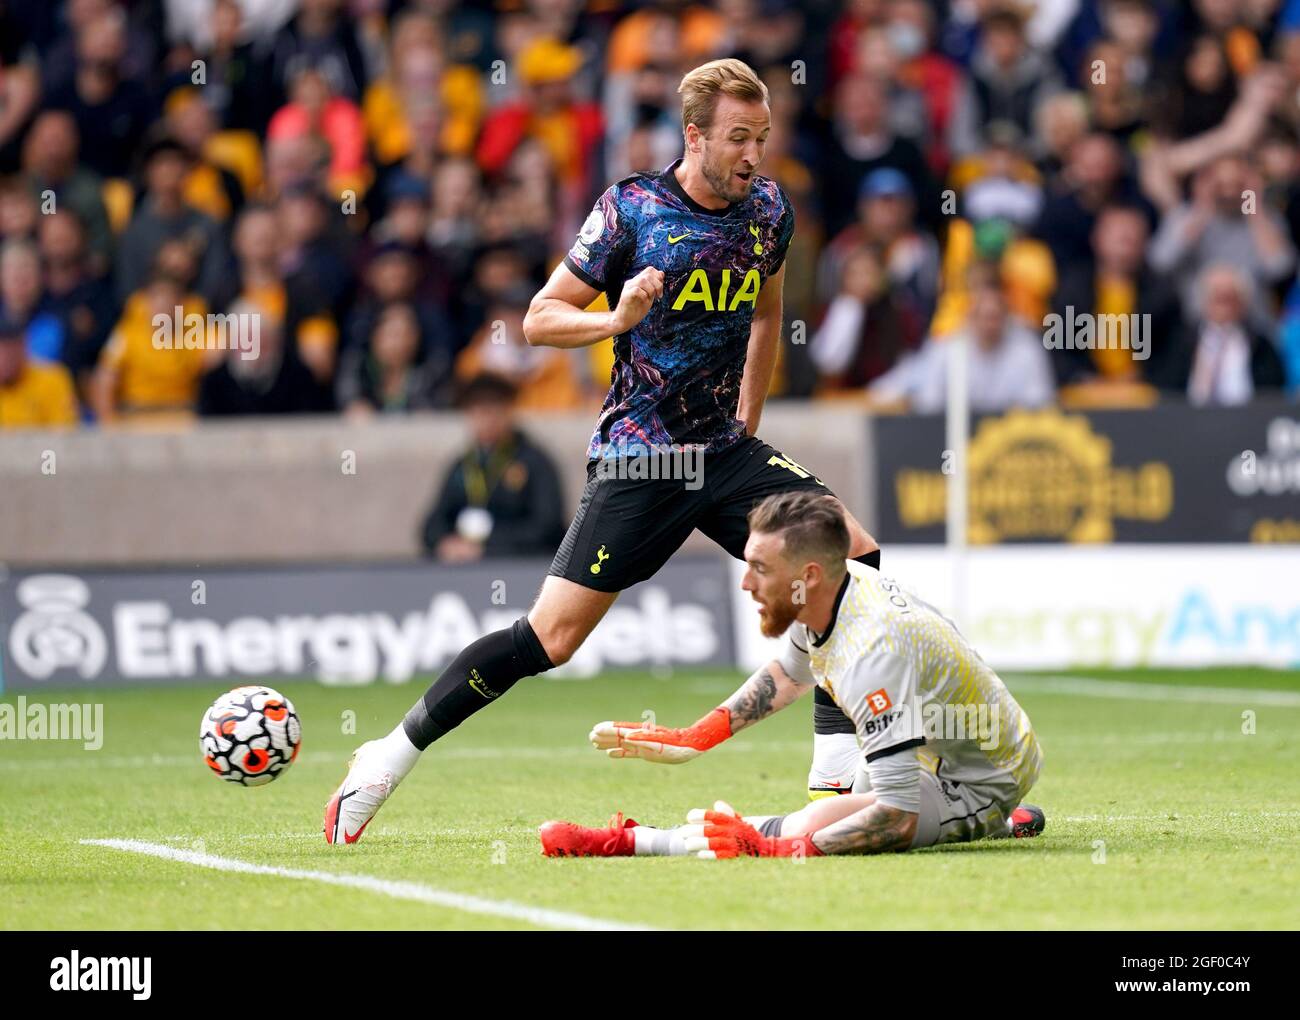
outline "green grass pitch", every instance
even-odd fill
[[[27,695],[43,702],[103,700],[106,742],[94,753],[67,742],[0,740],[0,927],[12,929],[249,928],[529,928],[527,921],[280,875],[228,873],[78,842],[88,838],[134,839],[261,865],[411,882],[445,892],[658,928],[1156,928],[1293,928],[1300,913],[1300,739],[1300,675],[1262,670],[1104,673],[1124,697],[1052,690],[1046,680],[1021,681],[1019,693],[1046,750],[1045,774],[1029,799],[1046,809],[1048,830],[1038,839],[945,847],[889,857],[715,862],[683,859],[550,860],[540,857],[535,827],[552,816],[599,824],[616,808],[647,824],[677,824],[689,809],[723,797],[745,813],[786,812],[803,805],[811,739],[810,698],[686,766],[607,760],[585,743],[589,725],[606,718],[639,718],[649,709],[665,724],[686,724],[723,699],[740,681],[732,672],[610,673],[591,681],[529,680],[433,747],[355,846],[331,849],[320,836],[321,811],[356,743],[384,734],[413,702],[421,685],[338,688],[306,683],[279,684],[303,717],[304,752],[286,775],[264,788],[246,789],[214,779],[199,758],[197,732],[201,714],[223,686],[102,691],[68,689]],[[1293,692],[1273,700],[1251,694],[1260,688]],[[1243,733],[1243,712],[1253,711],[1253,733]]]

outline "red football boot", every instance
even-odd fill
[[[1022,804],[1012,811],[1008,824],[1010,834],[1015,838],[1032,838],[1040,834],[1045,829],[1045,815],[1039,807],[1029,804]]]
[[[625,820],[621,812],[613,816],[606,828],[591,828],[564,821],[553,820],[542,824],[539,829],[543,855],[557,857],[608,857],[631,856],[635,853],[633,830],[638,823],[630,819]]]

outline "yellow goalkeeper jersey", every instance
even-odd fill
[[[1028,717],[999,678],[947,617],[895,581],[859,562],[847,561],[848,573],[840,590],[828,629],[821,636],[796,623],[789,632],[792,645],[807,647],[812,678],[827,690],[855,725],[867,763],[908,747],[916,747],[918,762],[934,773],[942,760],[943,777],[973,784],[1013,785],[1022,794],[1030,790],[1042,766],[1042,753]]]

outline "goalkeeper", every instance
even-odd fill
[[[743,587],[757,603],[765,636],[788,636],[782,654],[747,680],[726,702],[684,730],[607,721],[591,732],[592,743],[613,758],[636,758],[670,764],[685,762],[788,705],[820,684],[854,723],[862,750],[852,794],[813,802],[793,814],[740,817],[721,801],[710,811],[693,811],[685,825],[671,830],[640,826],[617,815],[607,828],[589,828],[554,820],[539,829],[546,856],[696,855],[714,857],[876,853],[1005,836],[1035,836],[1045,827],[1041,809],[1020,803],[1039,775],[1043,756],[1027,716],[1004,685],[947,618],[903,587],[863,563],[847,560],[849,535],[838,505],[817,493],[791,492],[768,497],[750,513]]]

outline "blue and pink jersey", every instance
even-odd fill
[[[721,210],[707,210],[688,197],[673,174],[680,160],[661,173],[637,173],[617,183],[601,195],[564,262],[584,282],[605,292],[611,309],[617,305],[624,282],[650,265],[664,272],[664,293],[638,325],[614,338],[615,356],[610,388],[589,447],[589,458],[616,456],[670,447],[720,451],[745,436],[745,426],[736,416],[752,318],[762,286],[782,267],[794,228],[794,214],[786,195],[774,181],[755,175],[748,197]]]

